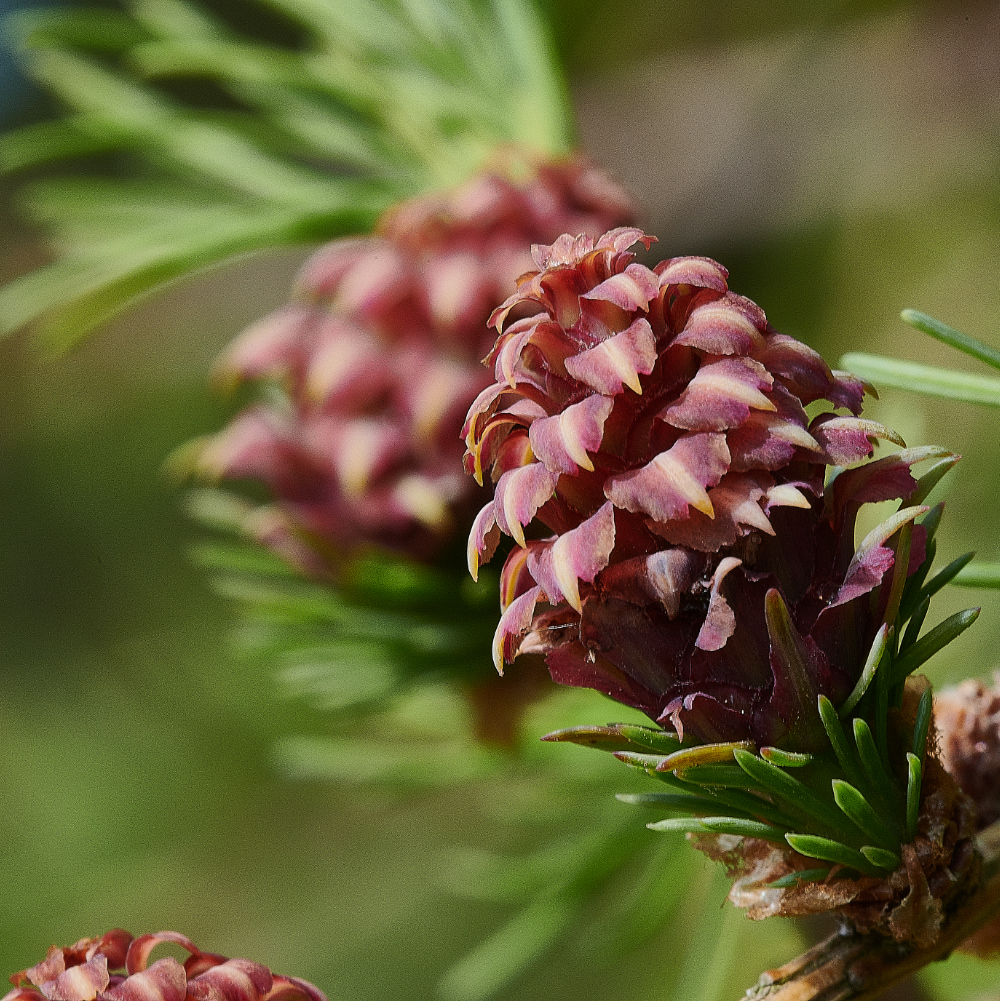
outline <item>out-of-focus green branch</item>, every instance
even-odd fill
[[[300,48],[252,41],[186,0],[131,0],[128,12],[75,10],[25,11],[3,23],[27,74],[66,107],[62,119],[23,127],[0,138],[0,172],[46,171],[23,186],[20,199],[27,215],[41,225],[54,250],[55,261],[0,288],[0,337],[34,322],[48,345],[61,350],[145,295],[186,275],[248,252],[368,231],[387,206],[422,191],[459,184],[505,144],[550,157],[571,149],[571,118],[564,82],[543,22],[529,0],[432,0],[420,3],[268,1],[306,40]],[[178,97],[162,84],[178,80],[225,91],[234,107],[204,107]],[[82,157],[115,156],[114,176],[79,168]],[[50,176],[62,164],[74,167],[69,177]]]

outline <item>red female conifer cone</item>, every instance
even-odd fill
[[[565,230],[596,235],[631,218],[628,196],[597,169],[579,159],[527,165],[513,159],[476,177],[456,191],[419,197],[393,208],[382,218],[373,236],[333,241],[316,252],[300,272],[293,302],[249,328],[221,355],[217,372],[228,381],[269,380],[284,384],[287,397],[280,405],[263,403],[250,407],[207,444],[199,458],[200,471],[216,479],[252,479],[266,484],[278,505],[256,512],[256,533],[296,565],[322,576],[359,545],[377,544],[427,561],[455,531],[466,529],[478,505],[475,486],[462,474],[459,429],[468,406],[490,379],[479,363],[493,343],[485,321],[519,274],[531,267],[528,245],[552,240]]]
[[[477,517],[469,541],[470,570],[494,554],[502,532],[517,541],[502,570],[502,616],[493,647],[498,669],[522,652],[543,653],[555,681],[598,690],[701,742],[749,741],[806,751],[827,745],[816,710],[817,693],[840,703],[851,691],[882,621],[890,588],[878,587],[895,560],[887,539],[926,508],[910,507],[854,552],[856,513],[863,502],[908,497],[918,486],[909,469],[915,449],[840,473],[824,494],[826,467],[853,465],[873,455],[873,438],[900,439],[886,428],[860,417],[864,385],[852,376],[831,371],[815,350],[771,328],[759,306],[728,289],[728,271],[709,258],[670,258],[650,270],[628,248],[653,241],[637,229],[621,228],[596,239],[565,237],[533,251],[536,267],[490,319],[500,335],[491,354],[496,379],[473,404],[466,425],[466,469],[479,479],[489,470],[496,492]],[[913,528],[910,570],[923,560],[924,530]],[[536,521],[551,535],[531,539],[524,529]],[[830,408],[809,419],[804,407],[823,400]]]
[[[273,974],[264,964],[201,951],[189,938],[170,930],[136,937],[121,929],[113,929],[101,937],[82,939],[68,947],[51,946],[45,959],[31,968],[15,973],[10,979],[15,986],[1,1001],[190,1001],[327,1001],[323,992],[305,980]],[[190,954],[183,964],[170,955],[149,963],[151,951],[164,942],[184,948]]]

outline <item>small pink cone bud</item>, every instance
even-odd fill
[[[1,1001],[92,1001],[97,998],[119,1001],[277,1001],[327,1001],[323,992],[306,981],[273,975],[267,967],[246,959],[230,959],[219,954],[203,952],[188,938],[170,930],[134,938],[119,928],[103,936],[81,940],[66,948],[51,947],[44,961],[9,978],[15,986]],[[190,954],[183,964],[170,955],[150,963],[151,952],[164,942],[180,946]]]
[[[358,546],[374,544],[429,560],[456,531],[465,531],[487,494],[462,474],[459,432],[464,413],[491,379],[479,363],[494,342],[485,322],[520,274],[532,268],[529,246],[553,240],[566,230],[591,238],[632,215],[627,195],[595,168],[579,159],[532,164],[509,163],[475,177],[458,190],[416,198],[387,212],[373,236],[334,241],[316,252],[300,271],[295,301],[248,328],[220,357],[216,372],[223,382],[275,380],[286,389],[287,407],[264,404],[250,408],[204,446],[197,461],[201,474],[213,480],[255,479],[267,485],[284,518],[286,534],[261,539],[311,573],[317,560],[295,558],[296,545],[313,549],[322,564],[335,564]],[[550,433],[549,458],[556,467],[586,459],[586,451],[600,430],[600,413],[589,411]],[[503,523],[517,534],[535,510],[516,503]],[[629,288],[607,293],[614,301],[641,293]],[[544,485],[538,481],[538,504],[545,501]]]

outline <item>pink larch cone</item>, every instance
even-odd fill
[[[772,328],[759,306],[729,290],[727,270],[709,258],[674,258],[649,269],[629,249],[653,238],[624,227],[595,239],[567,236],[534,251],[535,267],[490,319],[499,334],[491,356],[495,378],[472,405],[465,427],[467,472],[496,483],[469,536],[468,559],[473,577],[506,535],[515,540],[500,577],[502,616],[493,645],[498,670],[521,654],[543,655],[556,682],[593,688],[652,717],[664,730],[618,724],[567,729],[548,736],[616,751],[623,760],[669,782],[669,809],[687,816],[659,821],[656,829],[689,831],[703,851],[725,862],[735,882],[729,898],[753,917],[837,911],[859,928],[923,947],[937,941],[949,908],[978,877],[970,802],[916,733],[930,700],[905,668],[927,604],[878,681],[901,700],[891,708],[865,700],[864,670],[872,650],[884,649],[915,609],[900,610],[903,593],[922,595],[928,527],[939,517],[919,501],[957,457],[936,447],[906,449],[870,462],[876,438],[905,443],[886,427],[860,417],[864,384],[829,368],[815,351]],[[856,545],[854,527],[863,504],[896,499],[904,504]],[[870,719],[851,716],[855,708],[875,721],[886,748],[869,755]],[[872,785],[880,752],[894,769],[878,789]],[[910,467],[935,458],[937,471],[918,483]],[[844,726],[871,770],[859,777]],[[886,804],[880,818],[868,800]]]
[[[51,946],[44,961],[9,978],[15,986],[1,1001],[176,1001],[327,1001],[323,992],[305,980],[273,974],[269,968],[253,961],[201,951],[189,938],[171,930],[135,937],[121,929],[114,929],[100,937],[82,939],[68,947]],[[165,943],[180,947],[190,954],[183,964],[169,955],[150,963],[150,955],[157,946]]]
[[[563,231],[595,234],[630,217],[628,197],[597,169],[578,159],[525,166],[512,159],[506,166],[481,174],[456,191],[419,197],[386,213],[373,236],[335,241],[318,250],[300,271],[294,301],[248,329],[222,354],[216,369],[225,381],[280,381],[287,396],[282,404],[263,402],[250,407],[205,446],[198,461],[202,472],[216,479],[263,481],[278,506],[257,512],[256,533],[294,563],[319,574],[362,545],[373,544],[429,560],[456,531],[465,531],[482,499],[475,485],[462,474],[459,429],[468,406],[490,379],[479,363],[494,341],[485,321],[520,273],[530,268],[529,245],[552,240]]]
[[[671,258],[651,269],[637,262],[629,247],[652,238],[627,227],[595,239],[566,237],[534,251],[537,268],[492,316],[499,335],[491,357],[496,377],[473,404],[466,425],[466,468],[480,480],[488,470],[497,488],[475,521],[468,548],[471,571],[491,557],[503,532],[518,542],[502,570],[502,618],[493,650],[498,667],[520,652],[544,653],[554,680],[597,689],[700,741],[741,740],[806,748],[821,731],[814,711],[818,692],[840,700],[850,692],[880,623],[878,602],[869,600],[895,559],[885,540],[926,509],[915,507],[856,553],[853,538],[856,513],[863,502],[909,496],[918,486],[908,469],[919,457],[914,449],[841,474],[824,496],[827,467],[852,465],[872,455],[874,437],[902,441],[888,429],[859,417],[864,386],[854,377],[832,371],[813,349],[772,329],[759,306],[729,290],[726,270],[709,258]],[[798,679],[782,653],[790,642],[811,676]],[[913,531],[912,568],[922,560],[922,528]],[[525,536],[533,522],[553,533],[548,539]],[[809,419],[804,408],[822,401],[829,407]]]

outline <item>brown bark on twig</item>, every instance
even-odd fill
[[[901,945],[879,934],[862,934],[846,926],[787,964],[765,972],[756,985],[746,993],[749,1001],[872,1001],[896,983],[932,962],[945,958],[985,924],[1000,914],[1000,825],[1000,821],[982,832],[976,842],[983,859],[983,879],[975,891],[968,895],[951,910],[939,939],[930,948],[922,949]]]

